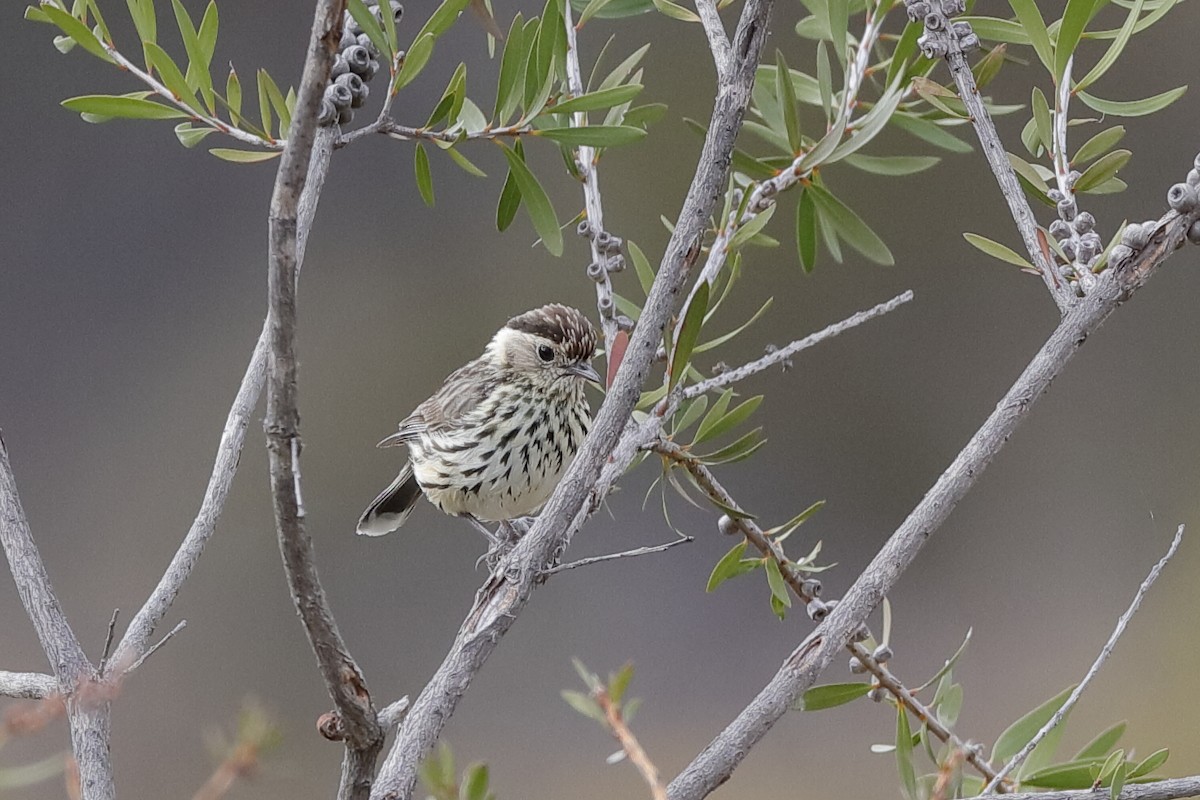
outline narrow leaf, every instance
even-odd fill
[[[73,111],[101,116],[135,119],[172,119],[187,118],[189,115],[182,111],[150,100],[124,96],[98,95],[87,95],[62,100],[61,105]]]
[[[902,704],[897,704],[897,726],[895,755],[902,788],[907,800],[918,800],[919,796],[917,789],[916,779],[913,761],[913,753],[912,736],[906,709]]]
[[[1183,96],[1188,87],[1184,85],[1151,97],[1139,100],[1129,101],[1114,101],[1104,100],[1086,92],[1081,92],[1077,95],[1083,103],[1090,108],[1101,113],[1124,117],[1133,117],[1151,114],[1164,108]]]
[[[884,242],[868,227],[856,213],[822,187],[812,183],[806,190],[806,194],[811,194],[814,202],[820,210],[822,218],[828,219],[840,237],[871,261],[883,265],[894,265],[894,258]]]
[[[1096,134],[1079,148],[1071,160],[1071,165],[1077,168],[1103,155],[1118,144],[1124,136],[1126,131],[1124,126],[1118,125]]]
[[[435,202],[434,192],[428,156],[423,146],[417,142],[414,157],[414,173],[420,195],[427,206],[433,207]]]
[[[533,134],[569,146],[586,146],[603,147],[618,146],[638,141],[648,135],[644,129],[630,126],[597,126],[534,129]]]
[[[104,47],[89,28],[73,16],[54,5],[47,3],[43,3],[39,10],[67,35],[90,53],[112,64],[113,60]]]
[[[415,40],[405,55],[402,65],[393,82],[392,91],[396,92],[409,84],[417,77],[427,64],[432,54],[435,38],[432,33],[425,33]]]
[[[992,752],[992,762],[1006,763],[1029,742],[1042,726],[1048,721],[1067,699],[1074,687],[1072,686],[1040,705],[1011,724],[997,739]]]
[[[707,282],[702,282],[698,286],[685,313],[671,357],[668,387],[673,388],[678,382],[688,364],[700,332],[708,305],[710,287]]]
[[[765,570],[771,594],[783,607],[790,608],[792,603],[785,580],[782,575],[779,564],[774,558],[767,558],[765,564]]]
[[[986,254],[1010,264],[1026,269],[1035,269],[1031,263],[1013,250],[999,243],[974,233],[964,233],[963,235],[967,242]]]
[[[1131,150],[1119,149],[1108,153],[1089,166],[1076,181],[1073,188],[1078,193],[1087,192],[1104,183],[1115,176],[1118,171],[1128,162],[1132,155]]]
[[[282,154],[282,150],[258,151],[247,151],[225,148],[213,148],[208,151],[213,155],[224,160],[239,163],[255,163],[274,159]]]
[[[709,577],[706,587],[706,592],[712,592],[727,580],[754,569],[760,562],[756,560],[751,560],[749,566],[741,559],[747,545],[744,539],[729,551],[718,561]]]
[[[509,148],[502,143],[498,143],[508,161],[510,173],[515,180],[526,208],[534,227],[548,251],[557,256],[561,255],[563,250],[563,239],[553,207],[543,188],[526,164],[522,155]]]
[[[1035,0],[1009,0],[1009,4],[1013,9],[1025,33],[1042,63],[1053,75],[1054,69],[1054,56],[1047,28]]]
[[[817,247],[817,216],[816,207],[809,191],[803,190],[797,204],[796,219],[796,240],[799,259],[803,272],[807,274],[811,273],[815,267]]]
[[[1115,724],[1098,735],[1075,755],[1074,761],[1105,757],[1117,744],[1125,732],[1127,724],[1124,720]]]
[[[557,104],[547,110],[553,113],[569,113],[609,108],[616,105],[630,101],[640,93],[644,87],[640,84],[627,84],[580,95]]]
[[[1096,5],[1096,0],[1068,0],[1059,26],[1055,48],[1054,75],[1056,82],[1060,80],[1064,74],[1067,62],[1072,56]]]
[[[1143,8],[1143,0],[1136,0],[1132,5],[1125,22],[1103,56],[1084,77],[1077,82],[1074,88],[1076,92],[1082,91],[1100,79],[1116,61],[1127,44]]]

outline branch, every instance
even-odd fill
[[[486,582],[444,661],[415,702],[378,776],[373,798],[409,798],[416,783],[418,763],[428,754],[473,678],[524,607],[542,572],[552,566],[584,519],[597,508],[603,495],[595,492],[598,481],[609,475],[610,455],[618,447],[651,366],[656,349],[694,263],[699,256],[703,232],[727,177],[732,151],[752,89],[755,72],[766,35],[773,0],[747,0],[734,39],[735,66],[719,86],[710,125],[695,174],[638,325],[591,432],[532,529],[501,562],[496,573]]]
[[[851,639],[961,499],[965,496],[1035,403],[1083,343],[1109,315],[1152,275],[1159,265],[1186,241],[1186,232],[1198,213],[1194,210],[1185,215],[1171,210],[1160,219],[1155,238],[1135,257],[1106,271],[1088,301],[1073,305],[997,407],[817,629],[796,648],[769,683],[668,787],[671,800],[700,800],[726,781],[749,751],[813,683]]]
[[[296,278],[299,261],[298,224],[302,194],[312,155],[319,105],[340,36],[344,0],[319,0],[293,118],[277,175],[270,208],[268,285],[270,344],[266,427],[273,501],[280,548],[292,595],[328,690],[344,725],[347,750],[339,793],[340,798],[363,798],[369,790],[372,768],[383,737],[363,676],[339,633],[316,572],[312,543],[305,526],[305,515],[300,487],[297,393],[296,330]]]
[[[0,696],[18,699],[41,700],[58,693],[58,684],[54,676],[37,673],[23,673],[4,671],[0,670]]]
[[[696,7],[703,28],[709,43],[718,78],[722,80],[726,77],[731,63],[730,44],[725,29],[713,0],[696,0]]]
[[[597,166],[598,154],[594,147],[582,145],[573,149],[574,157],[585,199],[585,218],[578,229],[589,238],[592,261],[587,274],[594,279],[598,309],[604,341],[606,360],[611,361],[612,347],[618,328],[614,315],[614,301],[610,273],[623,268],[624,264],[618,247],[611,246],[613,239],[604,226],[602,202]],[[573,22],[571,4],[567,1],[562,7],[567,42],[566,69],[569,91],[576,97],[585,93],[581,75],[575,26]],[[580,111],[572,114],[569,123],[570,127],[584,127],[589,124],[587,112]]]
[[[1200,797],[1200,775],[1182,778],[1175,778],[1146,783],[1127,784],[1118,795],[1116,800],[1176,800],[1180,798]],[[1092,789],[978,795],[972,800],[1095,800],[1109,797],[1107,792],[1098,792]]]
[[[1138,589],[1129,607],[1119,619],[1115,629],[1084,677],[1063,704],[1037,733],[991,780],[983,790],[983,795],[996,791],[1005,777],[1026,760],[1032,751],[1053,729],[1059,725],[1077,702],[1086,688],[1094,678],[1111,653],[1133,615],[1138,610],[1145,594],[1157,579],[1166,563],[1174,556],[1181,542],[1185,527],[1181,523],[1166,554],[1156,563]]]
[[[964,42],[971,44],[964,35],[961,39],[951,23],[947,22],[940,31],[927,28],[921,41],[923,51],[927,57],[941,56],[946,58],[960,96],[980,141],[982,150],[995,177],[1032,262],[1037,268],[1061,312],[1065,313],[1075,300],[1073,293],[1057,276],[1048,246],[1040,241],[1036,220],[981,96],[964,51]]]
[[[603,711],[606,724],[626,755],[639,772],[650,789],[653,800],[667,800],[667,794],[659,778],[658,770],[626,723],[620,709],[613,702],[607,691],[602,688],[595,693],[596,702]]]
[[[546,577],[566,571],[605,562],[663,552],[676,546],[694,541],[694,537],[684,536],[659,545],[640,547],[624,551],[586,558],[571,562],[557,565],[544,571],[542,576]]]
[[[724,371],[717,375],[687,387],[681,392],[681,399],[689,399],[713,390],[720,389],[754,375],[788,359],[798,353],[866,322],[888,313],[913,299],[913,292],[908,290],[886,302],[855,314],[808,336],[742,366]]]
[[[0,434],[0,540],[20,597],[54,673],[58,689],[66,699],[74,756],[80,771],[81,788],[84,800],[112,800],[115,796],[109,747],[109,709],[107,699],[80,697],[98,676],[70,626],[51,584],[44,564],[32,537],[18,494],[5,443]]]

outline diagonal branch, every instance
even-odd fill
[[[697,12],[708,41],[719,80],[723,80],[726,76],[731,65],[730,43],[716,7],[714,0],[696,0]]]
[[[1200,775],[1187,777],[1167,779],[1145,783],[1127,784],[1114,800],[1177,800],[1181,798],[1200,797]],[[999,794],[983,794],[975,796],[974,800],[1094,800],[1108,798],[1108,792],[1098,792],[1093,789]]]
[[[58,682],[53,676],[39,673],[19,673],[0,670],[0,696],[21,699],[41,700],[53,695],[58,691]]]
[[[379,774],[373,798],[409,798],[417,780],[417,765],[428,754],[473,678],[524,607],[544,570],[553,566],[580,525],[604,497],[594,490],[628,423],[660,341],[691,268],[700,254],[702,235],[727,176],[732,151],[752,89],[755,72],[767,33],[772,0],[747,0],[733,42],[735,66],[719,86],[712,117],[696,172],[639,322],[606,399],[585,442],[530,532],[524,536],[478,593],[475,603],[441,666],[414,703]]]
[[[1119,619],[1115,629],[1084,677],[1062,705],[1025,746],[1006,763],[984,788],[982,794],[990,794],[1000,786],[1005,777],[1022,764],[1038,744],[1063,721],[1108,658],[1132,617],[1138,609],[1145,594],[1157,579],[1166,563],[1174,556],[1181,542],[1185,527],[1181,523],[1166,554],[1156,563],[1138,589],[1130,605]]]

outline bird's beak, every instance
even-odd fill
[[[594,368],[588,362],[581,362],[568,368],[567,372],[575,376],[579,377],[597,384],[601,384],[601,378]]]

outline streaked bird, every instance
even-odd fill
[[[586,382],[601,380],[590,363],[597,346],[596,330],[581,311],[553,303],[514,317],[491,338],[482,355],[449,375],[439,390],[399,423],[399,430],[379,443],[380,448],[407,444],[410,458],[395,480],[369,505],[358,520],[357,533],[377,537],[402,526],[422,494],[444,513],[468,518],[496,544],[497,539],[481,522],[503,522],[533,513],[547,500],[590,428],[590,409],[584,391]]]

